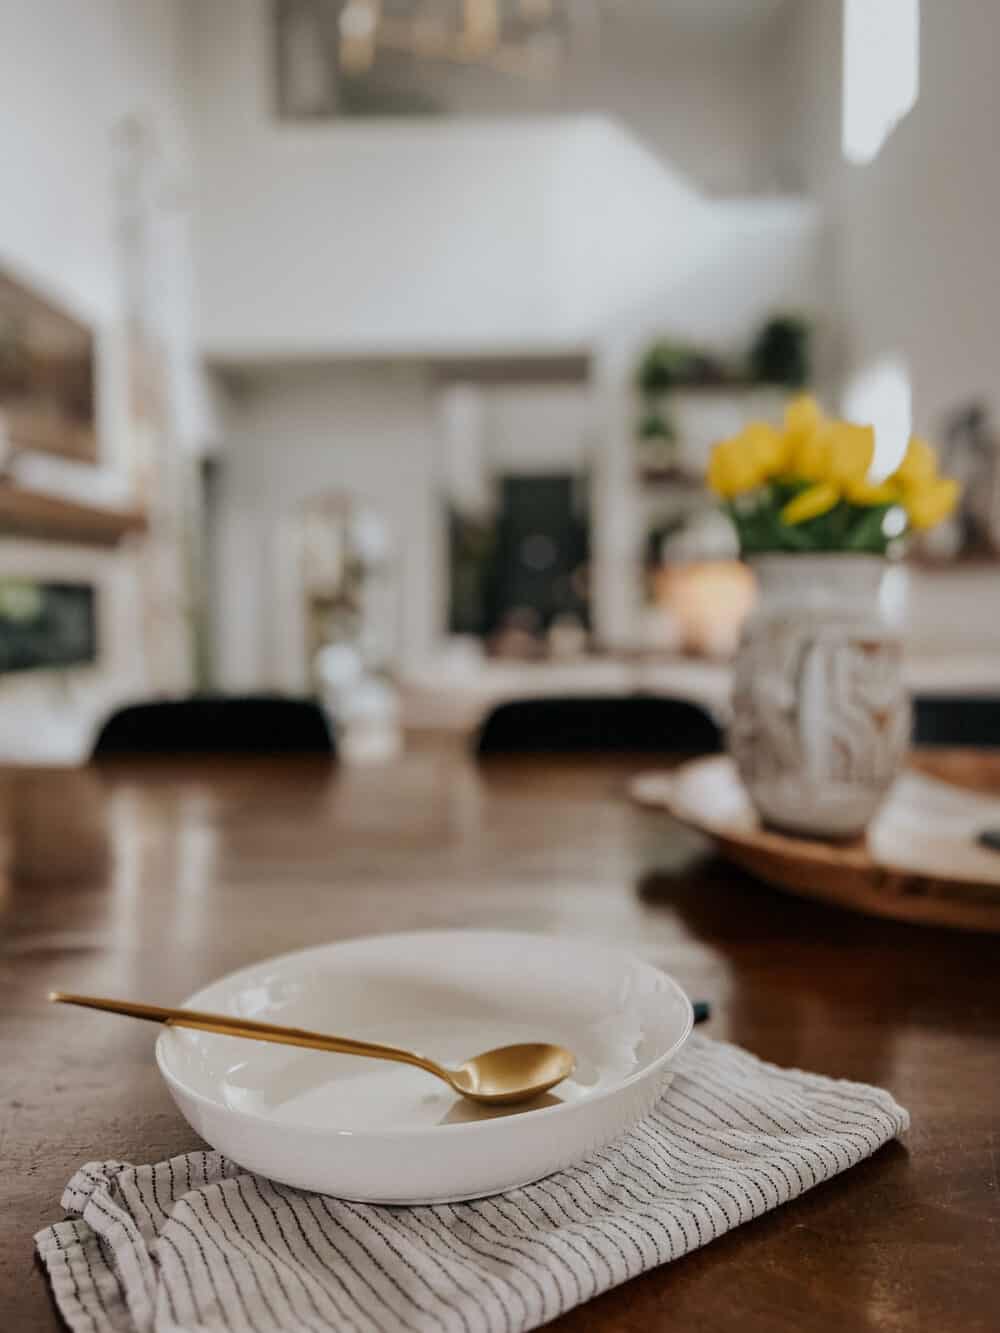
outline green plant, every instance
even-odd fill
[[[696,355],[689,347],[663,339],[652,344],[641,359],[637,374],[637,385],[641,393],[648,397],[660,395],[689,379]]]
[[[768,320],[758,332],[750,350],[750,369],[752,378],[761,383],[777,385],[798,390],[809,382],[811,375],[811,328],[806,320],[790,315],[779,315]]]
[[[656,408],[650,406],[639,419],[637,434],[640,440],[660,440],[671,443],[675,442],[677,437],[676,429],[671,421],[663,412]]]

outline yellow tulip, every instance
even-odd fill
[[[831,473],[831,446],[832,440],[830,430],[825,424],[810,433],[791,441],[790,458],[790,470],[794,476],[817,482],[829,480]]]
[[[788,443],[785,436],[774,427],[767,423],[755,422],[746,427],[739,438],[751,452],[765,478],[776,475],[787,468],[789,457]]]
[[[937,461],[935,451],[926,441],[919,437],[913,436],[910,440],[904,457],[893,475],[893,479],[905,485],[917,487],[933,480],[937,473]]]
[[[899,488],[890,481],[875,483],[864,479],[845,482],[844,487],[845,497],[854,504],[872,506],[898,503],[900,496]]]
[[[797,443],[814,433],[824,422],[824,417],[818,402],[811,395],[803,394],[795,397],[787,404],[784,420],[785,430],[792,438],[792,443]]]
[[[756,488],[765,477],[758,456],[741,435],[721,441],[713,450],[708,467],[708,482],[711,489],[724,498],[731,498]]]
[[[875,444],[873,427],[856,425],[846,422],[835,422],[827,427],[829,442],[829,478],[840,485],[855,482],[861,483],[866,477],[873,461]]]
[[[958,502],[960,487],[956,480],[947,478],[934,478],[920,485],[906,488],[904,492],[904,504],[912,527],[919,530],[930,528],[950,515]]]
[[[790,527],[817,517],[833,509],[840,499],[840,492],[836,486],[829,482],[821,482],[806,488],[785,504],[781,511],[780,519]]]

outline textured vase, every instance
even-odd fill
[[[842,839],[862,833],[873,817],[901,767],[909,738],[910,711],[902,676],[902,644],[882,616],[878,600],[886,563],[875,556],[834,555],[767,555],[752,562],[758,581],[760,601],[745,627],[735,665],[730,750],[757,811],[767,824],[798,834]]]

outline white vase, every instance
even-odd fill
[[[860,834],[871,821],[901,767],[909,738],[910,712],[902,675],[902,643],[883,618],[878,600],[886,563],[877,557],[844,554],[800,555],[761,556],[751,562],[758,579],[759,602],[745,626],[735,665],[730,750],[758,813],[767,824],[802,835],[845,838]]]

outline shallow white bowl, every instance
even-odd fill
[[[241,1166],[287,1184],[356,1200],[386,1203],[440,1202],[487,1195],[533,1181],[578,1161],[625,1131],[648,1113],[672,1076],[672,1061],[691,1031],[692,1015],[689,999],[668,976],[624,951],[582,940],[503,932],[442,931],[354,939],[264,961],[222,978],[189,998],[187,1006],[406,1046],[450,1065],[497,1045],[534,1039],[564,1043],[578,1059],[575,1074],[529,1108],[483,1108],[459,1098],[433,1077],[414,1067],[290,1048],[181,1029],[164,1029],[156,1048],[159,1067],[183,1115],[202,1138]]]

